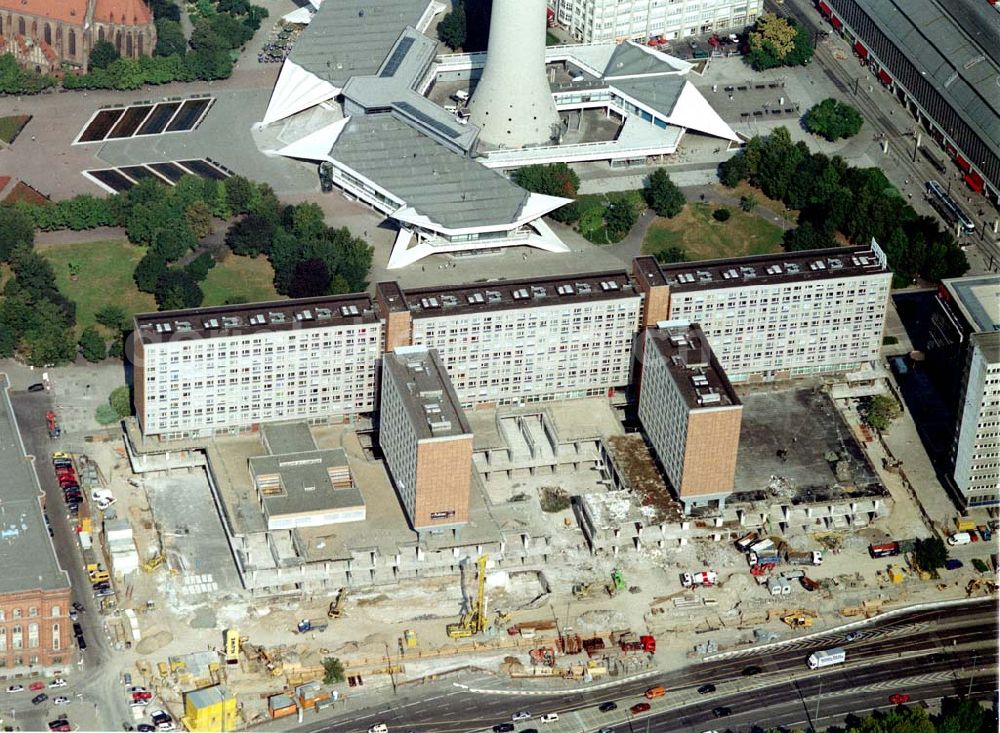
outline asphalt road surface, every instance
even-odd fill
[[[535,727],[549,733],[592,732],[606,726],[615,732],[670,731],[698,733],[711,730],[749,731],[753,726],[823,727],[840,723],[850,714],[890,707],[889,696],[898,692],[909,695],[912,703],[960,694],[990,696],[997,690],[997,620],[995,604],[989,601],[941,611],[920,612],[872,623],[861,630],[861,638],[848,642],[845,633],[833,633],[783,646],[766,653],[741,652],[738,656],[694,665],[683,671],[631,681],[599,692],[580,692],[525,696],[469,691],[456,684],[412,692],[403,690],[397,699],[322,723],[318,719],[294,729],[299,733],[363,733],[375,722],[386,722],[391,732],[460,733],[489,730],[495,723],[508,722],[515,711],[530,710],[534,720],[517,724],[518,732]],[[848,664],[815,671],[808,669],[804,660],[814,650],[841,645],[848,649]],[[651,701],[651,711],[632,716],[627,709],[644,700],[643,691],[657,684],[668,688],[666,696]],[[560,721],[541,725],[538,718],[549,711],[559,713]],[[619,709],[601,714],[596,707],[604,701],[615,701]],[[716,685],[716,691],[699,695],[697,688],[708,681]],[[712,711],[722,706],[732,712],[718,720]],[[762,670],[748,677],[743,671],[754,665]]]
[[[101,730],[121,730],[123,721],[132,720],[118,681],[118,670],[111,663],[114,652],[110,647],[83,563],[82,555],[66,509],[51,460],[51,452],[72,450],[68,438],[51,440],[48,436],[45,414],[52,406],[51,394],[47,392],[32,393],[10,391],[11,401],[27,452],[36,457],[36,468],[40,484],[45,495],[45,507],[53,533],[53,542],[60,565],[68,572],[73,590],[73,600],[82,603],[86,610],[78,616],[88,648],[77,656],[83,661],[78,665],[67,665],[65,670],[70,687],[57,691],[74,699],[77,693],[83,693],[85,700],[78,699],[67,708],[48,710],[48,704],[32,711],[32,719],[18,717],[23,730],[40,730],[45,728],[45,721],[57,717],[56,712],[67,713],[72,722],[79,705],[94,705],[88,719],[95,715]]]

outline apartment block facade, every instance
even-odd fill
[[[724,370],[733,382],[773,381],[813,374],[854,371],[878,359],[892,275],[881,249],[873,240],[871,247],[856,247],[699,262],[664,266],[661,270],[669,291],[669,319],[699,322]]]
[[[387,320],[395,325],[387,332],[392,343],[408,343],[438,350],[462,405],[521,403],[599,395],[628,386],[633,338],[638,329],[643,299],[625,271],[618,271],[447,288],[432,288],[403,291],[393,284],[380,284],[375,301],[386,306]]]
[[[762,0],[548,0],[555,11],[557,22],[566,29],[578,40],[585,43],[632,40],[643,42],[651,38],[660,37],[670,40],[691,36],[741,29],[753,23],[762,10]]]
[[[468,522],[472,474],[473,434],[441,359],[436,351],[417,346],[398,348],[384,356],[382,364],[381,406],[379,412],[379,443],[397,491],[413,528],[419,532],[446,528],[455,529]]]
[[[957,418],[950,454],[952,477],[960,502],[965,506],[995,506],[1000,504],[1000,294],[1000,275],[967,277],[945,280],[939,292],[938,301],[950,331],[949,340],[953,346],[961,379],[956,410]]]
[[[374,411],[377,361],[383,342],[382,326],[367,295],[359,294],[136,315],[134,336],[135,400],[138,419],[144,434],[171,437],[205,436],[220,432],[247,430],[260,423],[296,419],[326,421]]]
[[[438,352],[462,408],[620,394],[639,385],[645,340],[635,338],[643,329],[669,319],[699,323],[720,364],[733,382],[766,381],[861,369],[878,357],[891,275],[876,243],[871,246],[661,266],[651,257],[635,258],[631,274],[625,270],[405,290],[394,282],[378,282],[373,297],[361,294],[228,306],[136,316],[133,349],[136,411],[143,435],[179,438],[249,430],[262,423],[304,419],[315,422],[342,421],[377,411],[379,359],[399,347],[418,346]]]
[[[742,413],[742,404],[714,355],[706,337],[698,325],[680,321],[661,323],[646,330],[638,413],[644,432],[671,486],[687,512],[698,506],[724,507],[726,497],[733,491]]]

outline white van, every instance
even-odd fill
[[[388,733],[388,727],[383,721],[372,726],[368,729],[368,733]]]
[[[948,544],[953,546],[971,544],[971,535],[967,532],[959,532],[948,537],[947,540]]]
[[[547,713],[541,716],[540,721],[544,723],[555,722],[559,720],[559,715],[556,713]]]

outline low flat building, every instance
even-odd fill
[[[381,402],[379,413],[379,442],[394,483],[412,526],[417,531],[456,529],[468,522],[471,484],[473,435],[442,361],[436,351],[420,347],[400,347],[383,357]]]
[[[213,685],[184,693],[184,714],[182,721],[186,730],[205,732],[218,732],[234,730],[242,725],[239,715],[236,697],[224,685]]]
[[[639,394],[638,415],[644,431],[671,486],[687,513],[695,506],[724,507],[726,498],[733,490],[739,439],[742,405],[708,343],[706,336],[697,325],[680,322],[664,322],[646,330],[641,389]]]
[[[366,515],[365,504],[361,493],[355,486],[344,449],[318,449],[306,423],[266,425],[261,429],[264,443],[273,453],[249,458],[249,470],[260,501],[261,508],[268,531],[364,521]]]
[[[70,644],[72,623],[69,618],[71,591],[68,574],[61,568],[42,516],[41,489],[31,459],[26,455],[8,393],[9,384],[5,374],[0,374],[0,472],[3,478],[0,482],[0,675],[24,674],[46,668],[64,667],[72,662],[75,652]]]

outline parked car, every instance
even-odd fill
[[[630,711],[633,715],[648,711],[652,708],[649,703],[642,702],[631,706]]]
[[[48,723],[48,727],[50,731],[70,731],[72,730],[68,720],[64,719],[57,719]]]
[[[69,698],[65,696],[58,696],[53,699],[53,705],[67,705],[71,702]]]
[[[146,690],[136,690],[131,693],[132,700],[143,700],[150,701],[152,698],[152,693]]]
[[[889,697],[889,702],[894,705],[899,705],[904,704],[910,701],[910,695],[903,693],[895,693]]]
[[[72,608],[78,612],[79,613],[80,613],[84,612],[85,608],[80,602],[73,602],[72,604]]]
[[[542,723],[557,722],[559,719],[559,715],[553,712],[551,713],[547,713],[542,715],[540,719]]]
[[[67,684],[66,680],[61,678],[56,678],[50,682],[49,687],[56,688],[65,687]]]
[[[45,689],[46,685],[43,681],[37,681],[29,684],[29,691],[39,691]]]
[[[44,391],[44,383],[33,383],[27,387],[27,392],[37,392]]]
[[[18,693],[24,691],[24,686],[19,684],[9,685],[6,691],[9,693]]]
[[[608,712],[616,710],[618,707],[617,703],[613,701],[608,701],[600,704],[598,708],[600,712]]]
[[[697,691],[700,694],[708,694],[716,691],[716,686],[711,683],[706,683],[698,688]]]
[[[172,720],[171,716],[165,711],[161,709],[158,709],[153,711],[150,715],[151,719],[154,724],[159,724],[159,723]]]
[[[763,671],[761,667],[755,665],[751,665],[743,669],[741,673],[744,676],[753,676],[758,674]]]
[[[136,728],[139,733],[153,733],[157,730],[154,725],[143,723]]]
[[[731,708],[724,706],[719,706],[714,708],[712,712],[714,717],[719,718],[725,717],[731,715],[732,711]]]
[[[851,642],[856,641],[862,639],[864,635],[861,631],[851,631],[846,635],[845,640],[847,642]]]
[[[515,726],[511,723],[501,723],[493,726],[492,729],[493,733],[510,733],[515,730]]]
[[[129,703],[130,707],[145,707],[150,704],[151,700],[147,699],[138,698],[134,698]]]
[[[511,719],[514,722],[522,721],[531,719],[531,713],[527,711],[519,711],[512,714]]]
[[[47,694],[43,693],[40,693],[34,697],[33,697],[31,701],[33,705],[39,705],[48,700],[49,698]]]

